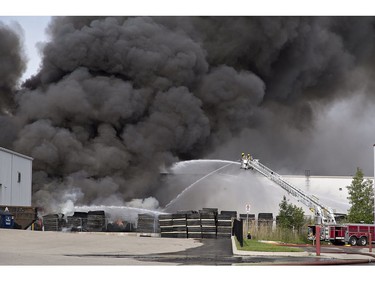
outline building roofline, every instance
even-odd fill
[[[33,158],[22,154],[8,149],[1,147],[0,146],[0,151],[3,151],[17,156],[33,161]]]

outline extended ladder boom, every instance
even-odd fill
[[[323,223],[329,223],[334,224],[336,223],[334,215],[332,209],[327,207],[323,205],[314,198],[312,196],[308,196],[304,191],[296,187],[284,180],[281,176],[264,165],[260,163],[258,159],[255,159],[248,162],[248,164],[260,173],[271,180],[277,184],[290,194],[296,198],[305,205],[310,208],[314,210],[317,217],[320,217]],[[323,212],[327,213],[327,216],[324,216]]]

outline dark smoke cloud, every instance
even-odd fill
[[[10,147],[15,139],[19,128],[19,124],[12,116],[15,106],[15,93],[19,86],[19,80],[26,69],[26,59],[23,51],[22,40],[22,30],[19,25],[15,24],[11,27],[7,26],[0,22],[0,100],[0,131],[2,132],[0,135],[0,142],[2,146]]]
[[[325,168],[316,170],[323,173],[349,173],[349,166],[332,169],[318,163],[318,155],[325,155],[330,146],[322,148],[322,140],[331,140],[326,134],[330,125],[337,126],[334,119],[328,118],[329,124],[323,124],[337,101],[351,100],[354,95],[373,100],[374,46],[374,18],[369,17],[56,17],[47,29],[51,40],[44,45],[42,66],[39,72],[24,83],[24,88],[15,94],[15,87],[20,72],[15,63],[12,79],[6,79],[9,90],[5,96],[14,97],[17,107],[13,117],[0,117],[0,124],[13,128],[7,140],[2,140],[1,144],[33,157],[35,203],[41,206],[68,200],[78,204],[125,204],[128,200],[136,204],[158,206],[154,199],[140,199],[160,193],[160,169],[182,159],[209,157],[220,157],[233,160],[244,150],[248,149],[274,168],[286,171],[300,171],[302,164]],[[21,48],[4,47],[14,53],[21,57]],[[308,147],[314,148],[317,154],[311,155]],[[1,38],[9,36],[0,32]],[[10,109],[10,102],[3,105]]]
[[[18,85],[18,81],[26,68],[25,59],[23,52],[22,44],[22,40],[19,36],[14,30],[0,22],[0,36],[1,40],[0,45],[0,59],[1,63],[0,68],[0,109],[2,113],[7,112],[9,107],[12,107],[14,98],[14,93]],[[20,26],[16,26],[19,30],[20,30]]]

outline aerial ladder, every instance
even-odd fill
[[[258,159],[241,159],[241,168],[248,169],[253,169],[257,171],[266,177],[274,182],[281,187],[300,202],[306,206],[313,212],[315,216],[315,224],[321,224],[325,225],[330,224],[336,224],[334,213],[332,209],[320,203],[316,197],[307,195],[304,191],[289,183],[285,180],[278,174],[272,170],[261,163],[260,163]]]

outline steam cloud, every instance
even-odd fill
[[[1,130],[0,145],[33,157],[34,204],[47,207],[62,200],[71,200],[78,204],[121,204],[130,200],[132,205],[145,202],[142,198],[153,196],[160,186],[160,168],[169,166],[177,160],[216,156],[233,160],[244,150],[248,150],[277,169],[296,171],[303,165],[321,174],[338,173],[351,173],[356,169],[349,165],[342,165],[330,171],[326,165],[320,165],[318,159],[335,147],[335,152],[342,154],[350,140],[336,136],[342,141],[339,149],[332,143],[322,145],[321,140],[327,141],[325,131],[331,129],[324,116],[336,108],[337,101],[344,102],[356,98],[373,102],[374,82],[374,18],[369,17],[130,17],[58,17],[53,19],[48,29],[51,40],[43,47],[43,61],[39,72],[17,88],[25,63],[20,39],[8,27],[0,25],[0,48],[1,52],[0,125]],[[348,153],[345,161],[361,158],[363,154],[354,157]],[[151,206],[157,208],[157,203],[151,198]],[[351,118],[347,116],[345,120],[351,126]],[[319,139],[318,132],[325,137]]]

